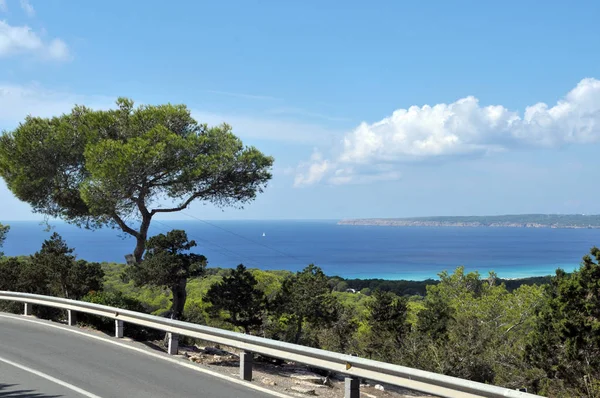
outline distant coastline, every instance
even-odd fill
[[[395,218],[380,218],[346,219],[339,221],[337,225],[385,226],[408,227],[498,227],[521,228],[551,228],[574,229],[600,229],[600,215],[568,214],[524,214],[522,215],[478,216],[451,216],[429,217]]]

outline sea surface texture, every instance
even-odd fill
[[[337,225],[335,221],[172,221],[154,220],[150,234],[164,233],[172,229],[183,229],[198,243],[195,252],[208,256],[209,266],[230,268],[242,263],[248,267],[268,270],[281,269],[296,271],[311,263],[321,266],[326,274],[352,278],[372,278],[420,280],[437,277],[437,273],[464,265],[468,271],[479,271],[483,276],[493,270],[502,278],[513,278],[553,274],[558,266],[570,272],[578,267],[582,258],[593,245],[600,245],[600,229],[572,229],[485,227],[393,227]],[[12,226],[3,249],[6,255],[29,255],[39,250],[43,241],[54,231],[60,233],[80,259],[101,262],[125,262],[124,256],[132,252],[135,244],[134,239],[117,230],[107,229],[90,231],[59,222],[51,222],[52,230],[47,232],[45,226],[37,222],[2,222]]]

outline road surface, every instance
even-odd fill
[[[94,334],[90,332],[77,333],[48,325],[42,321],[33,322],[0,313],[0,397],[44,398],[59,397],[118,398],[122,397],[137,398],[193,397],[222,398],[248,397],[253,398],[274,396],[264,391],[249,388],[245,383],[225,380],[171,362],[142,352],[121,347],[112,343],[113,339]]]

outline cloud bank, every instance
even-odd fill
[[[600,141],[600,80],[585,78],[561,100],[551,107],[544,103],[538,103],[527,107],[522,115],[501,105],[481,106],[477,98],[470,96],[448,104],[413,106],[407,109],[397,109],[392,115],[372,124],[362,123],[352,131],[347,133],[326,158],[319,152],[314,153],[310,160],[299,165],[295,180],[295,186],[303,186],[321,182],[336,184],[359,183],[377,180],[388,180],[400,178],[398,167],[403,162],[448,158],[468,155],[472,156],[524,147],[537,148],[555,148],[573,144],[586,144]]]
[[[28,0],[20,0],[20,5],[23,11],[30,17],[34,17],[35,15],[35,11],[34,7],[30,4]]]
[[[5,21],[0,20],[0,58],[21,54],[30,54],[46,60],[66,61],[71,58],[67,44],[61,39],[55,38],[48,41],[42,39],[37,33],[27,26],[11,26]]]

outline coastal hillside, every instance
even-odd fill
[[[600,215],[568,214],[524,214],[518,215],[478,216],[447,216],[425,217],[399,218],[383,218],[349,219],[342,220],[337,223],[340,225],[356,225],[389,226],[434,227],[510,227],[533,228],[600,228]]]

